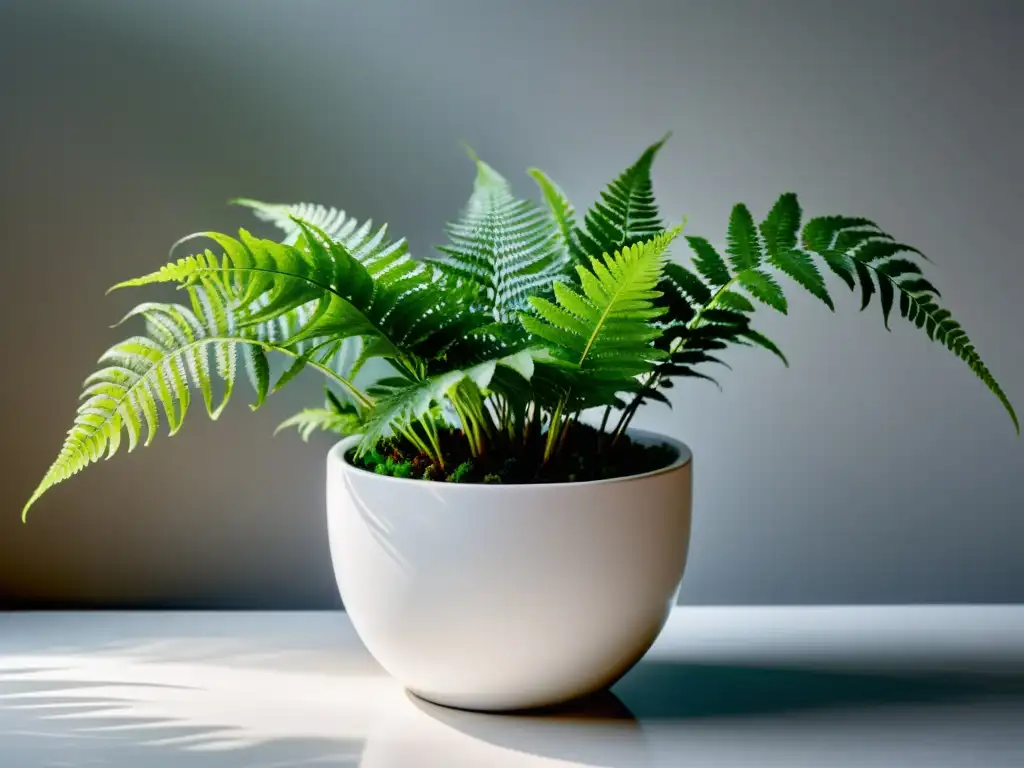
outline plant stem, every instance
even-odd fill
[[[445,470],[444,456],[439,444],[438,435],[432,420],[429,417],[422,420],[425,430],[435,452],[437,462],[441,469]]]
[[[462,425],[463,431],[469,443],[471,452],[475,455],[476,451],[475,432],[474,425],[471,417],[463,404],[452,396],[452,403]]]
[[[663,376],[656,371],[652,371],[648,375],[639,392],[624,410],[622,416],[619,420],[613,433],[612,446],[616,443],[625,432],[639,408],[644,391],[655,388],[659,385]],[[687,330],[697,329],[702,320],[705,312],[715,307],[723,294],[727,291],[739,280],[744,272],[740,272],[719,288],[708,302],[696,312],[694,316],[687,324]],[[670,349],[670,354],[677,352],[685,346],[686,338],[677,338]],[[602,432],[604,425],[602,421]]]
[[[564,446],[568,436],[572,428],[577,422],[580,412],[576,411],[567,419],[564,426],[561,431],[556,451],[556,455],[562,452]]]
[[[630,404],[625,408],[613,431],[612,436],[611,445],[614,446],[627,428],[633,416],[638,409],[641,401],[641,395],[638,394]]]
[[[436,462],[437,458],[433,454],[429,446],[425,443],[420,438],[416,433],[413,425],[409,424],[406,428],[400,428],[398,431],[411,443],[420,451]]]
[[[545,464],[552,458],[560,433],[562,412],[565,404],[565,399],[563,398],[558,401],[555,409],[552,414],[551,420],[548,429],[543,460]]]

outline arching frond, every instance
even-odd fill
[[[109,349],[99,360],[101,368],[86,379],[77,414],[58,455],[23,509],[23,517],[44,492],[102,458],[114,456],[121,446],[122,432],[127,439],[129,453],[139,444],[148,445],[157,434],[161,411],[171,436],[179,430],[191,404],[191,386],[199,390],[210,418],[216,419],[230,400],[238,377],[239,357],[256,392],[255,408],[262,403],[269,390],[270,372],[265,352],[276,351],[295,359],[295,351],[264,340],[259,327],[240,328],[234,325],[224,292],[193,285],[190,289],[190,305],[143,303],[124,318],[142,317],[145,322],[145,335],[133,336]],[[215,397],[214,386],[219,381],[222,392]]]
[[[673,374],[673,355],[678,351],[710,352],[736,342],[766,348],[785,362],[785,356],[771,340],[742,323],[715,323],[724,309],[736,319],[747,315],[755,308],[742,292],[777,310],[787,312],[787,297],[772,271],[783,273],[833,310],[833,302],[815,260],[819,259],[852,289],[860,287],[862,309],[867,307],[877,292],[886,328],[898,298],[899,314],[960,357],[1005,407],[1019,434],[1019,423],[1012,405],[957,321],[938,304],[939,292],[923,277],[921,266],[914,259],[927,260],[917,248],[896,241],[869,219],[839,216],[818,217],[808,221],[801,232],[801,209],[795,193],[782,194],[759,226],[744,204],[735,206],[730,217],[727,238],[728,263],[706,239],[693,237],[686,238],[694,252],[695,273],[679,265],[668,265],[662,282],[660,303],[667,313],[661,346],[668,346],[669,359],[661,363],[657,375],[647,383],[657,386]]]
[[[1009,415],[1019,435],[1020,427],[1016,412],[1004,391],[983,361],[961,325],[950,312],[939,305],[940,292],[922,275],[922,268],[913,258],[926,259],[919,250],[895,240],[869,220],[835,216],[827,216],[808,220],[802,234],[803,245],[812,253],[818,256],[853,289],[859,284],[861,288],[861,309],[866,309],[877,287],[884,322],[887,328],[897,295],[900,315],[925,332],[928,338],[943,345],[967,364],[970,369],[997,398]]]

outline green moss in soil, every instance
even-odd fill
[[[542,434],[524,445],[500,440],[492,440],[485,455],[473,457],[461,431],[442,431],[438,437],[446,465],[441,467],[406,440],[395,438],[384,441],[375,449],[357,458],[352,451],[347,457],[357,467],[386,476],[444,482],[498,484],[582,482],[638,475],[666,467],[678,457],[678,450],[666,444],[647,445],[633,441],[625,436],[612,445],[609,436],[588,425],[577,424],[569,429],[558,454],[545,464],[542,460],[544,445]]]

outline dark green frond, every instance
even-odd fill
[[[667,295],[678,293],[686,297],[695,305],[704,305],[711,301],[714,291],[697,276],[679,264],[671,262],[664,267],[665,278],[660,288]],[[671,290],[665,287],[666,283],[671,285]]]
[[[717,299],[717,306],[742,312],[751,313],[755,311],[755,306],[743,295],[735,291],[727,290],[718,294]]]
[[[754,298],[784,314],[788,312],[788,302],[779,284],[772,275],[762,270],[754,269],[746,269],[738,273],[739,282]]]
[[[765,250],[770,259],[778,254],[787,252],[794,249],[797,245],[802,213],[797,197],[794,193],[784,193],[778,199],[760,226],[760,231],[764,240]]]
[[[1006,394],[983,362],[961,326],[948,311],[938,305],[939,292],[922,274],[921,266],[907,257],[914,256],[927,260],[918,249],[896,241],[867,219],[836,216],[827,216],[810,220],[804,227],[802,239],[807,248],[822,259],[853,288],[859,285],[861,290],[861,309],[865,309],[877,292],[886,328],[898,296],[900,314],[926,333],[929,338],[940,343],[962,359],[1006,409],[1019,435],[1019,420]]]
[[[779,347],[770,339],[754,329],[746,328],[739,334],[741,338],[746,340],[769,351],[780,359],[786,367],[789,367],[788,360]]]
[[[646,149],[639,159],[622,173],[601,192],[600,198],[585,214],[583,227],[577,227],[575,231],[576,263],[587,267],[586,257],[599,257],[605,254],[613,254],[625,248],[651,239],[664,230],[655,201],[650,170],[657,153],[669,136],[667,135]]]
[[[871,228],[877,231],[881,232],[875,223],[865,218],[837,216],[824,216],[812,219],[805,225],[802,235],[804,246],[810,250],[819,253],[826,251],[832,248],[836,236],[840,231],[850,229]]]
[[[783,193],[759,227],[764,241],[764,250],[769,263],[789,276],[834,311],[833,303],[820,272],[809,255],[797,248],[802,213],[796,195],[792,193]]]
[[[834,304],[827,290],[823,277],[809,255],[802,251],[793,248],[776,253],[769,258],[771,264],[779,269],[802,286],[810,293],[827,305],[829,309],[834,311]]]
[[[689,235],[686,240],[694,252],[693,263],[697,270],[707,282],[711,288],[717,289],[725,285],[731,279],[727,263],[711,244],[704,238]]]

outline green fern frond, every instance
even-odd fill
[[[602,259],[592,258],[590,269],[577,266],[582,295],[563,283],[555,283],[555,303],[540,297],[532,297],[530,301],[537,316],[523,313],[520,320],[531,334],[545,342],[554,358],[569,370],[585,374],[579,378],[587,382],[602,383],[628,388],[636,376],[650,371],[655,361],[664,355],[651,345],[662,333],[652,322],[665,312],[653,303],[661,294],[655,289],[663,273],[665,250],[681,230],[677,228],[661,234],[646,242],[624,248],[612,256],[605,254]]]
[[[272,223],[283,231],[285,244],[296,245],[303,233],[299,221],[303,222],[329,238],[338,242],[354,257],[366,263],[382,260],[393,267],[407,268],[407,263],[417,264],[409,254],[404,240],[389,241],[387,237],[387,225],[374,229],[371,220],[360,222],[339,209],[314,203],[295,203],[291,204],[269,203],[246,198],[238,198],[230,202],[252,209],[258,219]],[[330,366],[349,379],[371,355],[361,356],[358,337],[340,340],[334,360]],[[285,339],[292,336],[309,321],[317,305],[315,301],[279,316],[275,322],[281,332],[274,339]],[[310,339],[297,343],[299,350],[316,345],[323,339]]]
[[[949,312],[938,305],[939,291],[922,274],[921,267],[907,256],[926,258],[918,249],[896,241],[869,220],[836,216],[826,216],[808,220],[801,235],[806,248],[821,258],[852,288],[861,287],[861,309],[865,309],[877,291],[886,328],[898,295],[900,315],[958,356],[996,397],[1009,415],[1018,434],[1020,430],[1018,417],[1010,401],[983,361],[962,327]]]
[[[303,234],[295,247],[257,238],[242,230],[238,239],[218,233],[205,233],[224,249],[220,257],[210,251],[178,260],[151,274],[119,284],[116,288],[172,281],[187,285],[213,280],[232,289],[242,326],[279,324],[282,318],[299,321],[281,345],[292,346],[315,340],[361,337],[367,343],[359,360],[365,361],[369,355],[393,357],[416,368],[415,358],[432,358],[475,328],[490,321],[488,317],[471,309],[472,296],[440,279],[430,267],[408,258],[403,242],[389,243],[380,230],[358,260],[344,245],[302,221],[295,222]]]
[[[669,311],[661,346],[671,351],[682,348],[712,351],[734,342],[763,347],[787,362],[775,343],[748,327],[741,334],[735,329],[728,339],[706,322],[720,308],[748,314],[753,305],[733,289],[740,287],[761,302],[784,313],[788,311],[787,297],[769,269],[778,269],[833,310],[834,305],[813,257],[818,257],[852,289],[860,288],[861,310],[867,307],[877,292],[886,328],[898,297],[900,314],[960,357],[1005,407],[1019,434],[1018,418],[1006,395],[983,362],[960,325],[937,302],[939,291],[922,276],[921,266],[910,257],[928,260],[917,248],[899,242],[868,218],[827,216],[810,219],[800,232],[802,211],[795,193],[782,194],[760,226],[755,226],[753,217],[743,204],[735,206],[730,217],[727,238],[728,266],[706,240],[688,237],[693,252],[697,275],[676,264],[666,269],[661,302]],[[673,295],[685,299],[689,306],[683,306]],[[669,363],[661,363],[660,370],[667,372]]]
[[[446,226],[449,244],[438,248],[447,258],[430,261],[449,276],[477,285],[486,307],[497,320],[506,320],[525,307],[528,296],[539,291],[549,292],[551,283],[562,273],[565,255],[553,222],[535,203],[515,198],[506,179],[487,164],[473,156],[477,171],[473,192],[459,220]]]
[[[226,295],[213,288],[190,287],[191,305],[142,303],[124,318],[141,317],[145,320],[146,335],[131,337],[109,349],[100,359],[101,369],[86,378],[78,412],[59,454],[23,509],[23,518],[43,493],[105,456],[112,457],[121,447],[122,430],[127,438],[129,453],[140,444],[148,446],[157,434],[161,410],[171,436],[179,430],[191,404],[190,385],[199,389],[209,416],[215,420],[230,400],[238,373],[238,359],[241,355],[256,391],[257,407],[268,394],[269,370],[265,353],[273,350],[295,358],[295,351],[261,340],[258,328],[241,329],[232,326]],[[213,385],[218,380],[223,387],[219,402],[214,402]]]
[[[612,254],[636,244],[650,240],[664,230],[654,197],[651,170],[655,157],[671,134],[666,134],[663,138],[646,149],[637,161],[623,172],[601,192],[600,198],[585,214],[583,227],[575,228],[570,250],[576,265],[587,266],[589,257],[599,257],[604,254]]]

